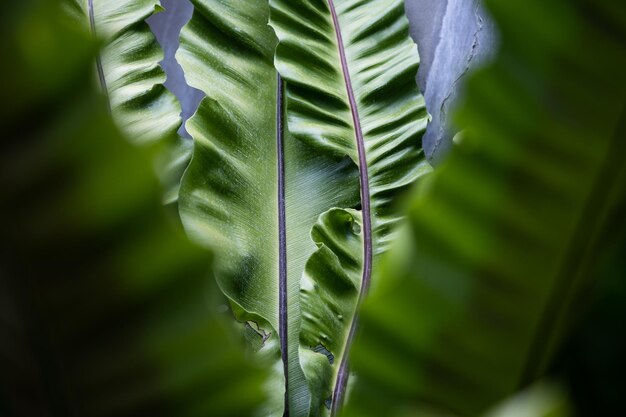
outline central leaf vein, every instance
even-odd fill
[[[372,266],[372,234],[370,200],[369,180],[367,166],[365,145],[357,105],[351,80],[339,21],[333,0],[328,0],[336,35],[340,60],[354,126],[359,165],[360,188],[363,228],[363,270],[358,304],[360,304],[368,290],[371,278]],[[334,390],[331,415],[336,416],[343,402],[349,374],[347,354],[354,338],[357,326],[357,319],[355,315],[351,325],[341,361]]]
[[[277,159],[278,205],[278,217],[279,231],[278,235],[279,243],[279,331],[281,354],[285,378],[285,396],[284,417],[288,417],[289,413],[288,404],[288,325],[287,274],[286,226],[285,193],[284,143],[283,111],[284,107],[283,90],[283,83],[280,75],[278,73],[277,78],[276,133]]]

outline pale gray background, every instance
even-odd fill
[[[421,58],[421,64],[417,79],[433,119],[424,138],[424,147],[429,158],[435,162],[439,161],[449,148],[452,137],[456,131],[450,122],[450,115],[463,92],[463,82],[468,72],[487,61],[497,48],[497,38],[493,24],[479,4],[479,0],[405,0],[411,35],[418,45]],[[185,82],[182,70],[176,61],[174,56],[178,45],[178,35],[182,26],[190,19],[193,8],[189,0],[161,0],[166,10],[147,20],[164,50],[165,58],[162,64],[168,76],[166,86],[181,100],[183,121],[188,119],[194,112],[203,96],[201,92],[190,87]],[[187,135],[182,126],[181,133]]]

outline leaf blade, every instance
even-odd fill
[[[334,206],[355,204],[357,187],[353,163],[347,159],[329,158],[314,147],[294,140],[284,131],[284,181],[285,217],[283,225],[279,217],[280,199],[280,154],[277,150],[279,94],[281,90],[272,60],[277,40],[267,24],[269,9],[266,1],[244,2],[224,2],[216,0],[195,1],[195,15],[182,33],[178,58],[186,72],[189,84],[203,91],[207,96],[187,126],[195,142],[194,156],[181,186],[180,210],[182,219],[189,234],[218,253],[220,287],[234,304],[240,320],[254,320],[275,339],[287,324],[287,399],[290,415],[308,415],[309,393],[298,359],[299,297],[300,280],[306,259],[316,248],[308,235],[319,214]],[[281,286],[280,255],[283,248],[286,252],[286,285]],[[287,291],[287,322],[279,316],[285,303],[279,301],[280,289]],[[272,414],[282,414],[282,399],[275,398]],[[285,248],[280,246],[279,230],[286,230]]]
[[[19,58],[24,51],[38,51],[39,60],[14,59],[2,67],[2,75],[11,75],[18,90],[26,91],[41,79],[41,74],[54,74],[48,88],[31,89],[0,123],[1,135],[18,139],[0,143],[0,181],[5,197],[0,202],[0,214],[9,220],[1,244],[0,363],[0,393],[2,414],[7,416],[81,414],[95,416],[166,415],[251,416],[264,398],[260,386],[266,374],[244,356],[216,313],[209,273],[210,255],[189,242],[160,203],[160,189],[154,177],[148,152],[130,145],[115,126],[91,78],[95,49],[86,32],[68,22],[55,3],[34,0],[24,9],[23,4],[9,3],[0,19],[7,30],[3,41]],[[33,25],[48,36],[44,45],[32,32]],[[13,123],[34,120],[38,123]]]
[[[387,242],[393,239],[393,231],[400,218],[394,206],[398,196],[428,170],[420,140],[428,119],[423,100],[414,81],[419,61],[415,46],[408,36],[408,24],[401,1],[339,1],[315,0],[296,4],[280,0],[272,0],[270,22],[280,40],[276,54],[276,66],[287,83],[289,129],[293,136],[305,142],[321,147],[331,154],[348,155],[359,166],[363,235],[361,299],[368,290],[372,269],[378,264],[378,256],[386,250]],[[342,351],[333,352],[340,365],[333,369],[336,398],[333,402],[333,415],[341,404],[347,381],[347,355]],[[357,319],[350,321],[350,335],[355,333]]]
[[[623,131],[626,88],[611,59],[625,49],[624,36],[614,43],[596,25],[604,20],[588,19],[590,10],[565,2],[553,2],[548,9],[542,2],[516,2],[505,5],[489,2],[497,22],[501,23],[503,46],[494,64],[473,77],[467,87],[467,101],[460,114],[465,137],[431,181],[430,188],[412,200],[409,226],[382,272],[386,276],[363,310],[364,332],[352,355],[360,375],[345,415],[404,415],[422,402],[463,415],[480,415],[490,405],[541,375],[571,322],[574,305],[590,281],[589,262],[604,248],[597,236],[607,229],[606,214],[619,208],[617,190],[623,190],[626,167],[617,155],[624,153],[624,143],[616,138]],[[608,46],[593,50],[593,64],[576,60],[576,50],[586,44]],[[541,13],[544,22],[528,31],[518,30]],[[579,91],[578,83],[601,79],[592,91]],[[601,6],[587,4],[601,17]],[[373,357],[384,358],[384,363],[374,364]],[[589,110],[588,102],[602,103]]]

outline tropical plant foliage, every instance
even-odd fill
[[[366,5],[343,3],[341,10],[327,2],[304,2],[292,5],[262,1],[237,1],[195,0],[195,15],[183,31],[178,57],[191,85],[208,95],[187,127],[195,141],[195,153],[180,190],[180,214],[189,234],[218,253],[218,280],[240,321],[256,323],[261,338],[270,340],[262,349],[281,349],[287,393],[285,408],[279,398],[273,402],[276,416],[288,411],[293,415],[323,415],[335,391],[339,405],[348,376],[346,354],[356,325],[355,312],[361,292],[365,292],[379,255],[383,253],[399,218],[393,207],[394,197],[428,170],[419,139],[428,117],[414,80],[418,62],[415,44],[408,38],[408,25],[400,2],[374,1],[367,7],[391,8],[383,25],[357,20]],[[278,38],[267,24],[270,15]],[[309,21],[309,27],[293,23]]]
[[[90,83],[95,49],[86,33],[69,24],[58,8],[34,1],[18,7],[8,6],[3,51],[12,52],[14,60],[2,67],[2,76],[9,76],[25,94],[16,98],[15,105],[2,114],[1,133],[4,138],[19,137],[20,141],[1,141],[0,182],[4,195],[0,203],[0,215],[6,220],[0,252],[0,413],[4,416],[117,416],[156,415],[236,417],[251,415],[265,397],[260,387],[265,373],[246,359],[216,311],[217,298],[211,284],[208,253],[190,244],[159,202],[161,190],[153,174],[148,152],[130,146],[115,128],[106,111],[106,104]],[[42,49],[41,38],[28,36],[34,31],[47,39]],[[34,115],[40,115],[36,124],[26,122]]]
[[[192,0],[195,13],[182,32],[178,58],[189,84],[207,95],[186,127],[194,142],[178,138],[180,105],[163,84],[162,53],[144,20],[161,9],[158,0],[61,0],[62,10],[41,0],[8,4],[0,20],[2,55],[15,58],[0,67],[0,79],[9,79],[0,120],[3,137],[21,139],[2,143],[0,216],[7,221],[0,257],[0,414],[10,416],[117,416],[140,415],[211,416],[480,416],[499,400],[510,399],[487,415],[567,416],[571,412],[567,395],[555,385],[541,381],[596,277],[599,255],[626,241],[622,212],[626,206],[625,121],[626,12],[616,0],[486,1],[501,29],[501,51],[494,63],[471,78],[459,116],[460,143],[432,176],[420,142],[429,116],[414,80],[419,62],[401,0]],[[211,253],[188,243],[177,220],[158,201],[176,202],[186,234]],[[207,269],[211,256],[219,294]],[[161,184],[153,178],[155,160]],[[248,352],[238,349],[236,333]]]
[[[619,231],[614,218],[623,209],[626,175],[624,130],[626,102],[626,84],[620,74],[626,62],[626,26],[612,27],[611,2],[507,2],[488,1],[488,5],[502,28],[502,49],[495,63],[472,78],[467,87],[467,100],[460,111],[459,124],[465,128],[461,141],[431,180],[426,191],[420,189],[409,205],[410,224],[380,276],[380,285],[364,307],[361,339],[352,354],[358,377],[347,416],[405,415],[408,409],[418,414],[419,401],[462,415],[479,415],[489,406],[542,375],[581,306],[594,275],[594,263]],[[585,60],[578,59],[580,47],[589,52]],[[594,86],[582,90],[579,85]]]
[[[177,131],[181,123],[181,107],[175,96],[164,87],[166,76],[159,64],[164,54],[144,19],[162,10],[159,0],[126,0],[116,1],[94,0],[64,0],[63,4],[68,14],[81,25],[89,29],[102,45],[95,62],[97,76],[102,90],[108,98],[108,106],[116,123],[132,143],[142,145],[160,143],[163,149],[157,165],[157,173],[166,187],[164,202],[169,203],[176,201],[178,194],[178,185],[184,169],[187,165],[191,156],[191,142],[178,137]]]

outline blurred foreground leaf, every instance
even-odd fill
[[[94,50],[87,35],[68,22],[59,11],[46,2],[28,1],[7,5],[2,18],[2,52],[11,52],[14,59],[1,65],[0,77],[11,77],[12,85],[3,92],[0,125],[3,139],[0,166],[0,215],[4,222],[0,258],[0,416],[249,416],[262,400],[263,373],[249,363],[215,313],[207,253],[191,245],[159,202],[161,192],[144,151],[132,147],[118,133],[105,109],[105,101],[93,90],[91,71]],[[12,97],[6,93],[21,92]]]
[[[353,353],[353,362],[358,378],[351,394],[347,416],[405,415],[422,402],[461,415],[479,415],[495,402],[511,394],[541,375],[582,306],[581,299],[595,276],[591,272],[606,243],[624,229],[612,229],[610,218],[618,212],[626,185],[625,97],[626,37],[625,9],[616,1],[514,0],[506,2],[487,2],[502,32],[502,50],[494,64],[471,79],[459,122],[465,129],[464,139],[434,177],[427,190],[417,194],[410,207],[410,226],[388,262],[363,310],[362,332]]]
[[[572,416],[572,411],[567,396],[559,385],[543,381],[537,383],[520,393],[504,401],[484,416],[486,417],[568,417]]]

